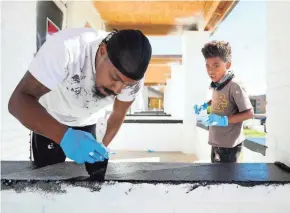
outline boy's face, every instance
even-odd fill
[[[206,60],[206,64],[207,72],[210,78],[213,82],[217,82],[221,80],[224,76],[227,70],[229,70],[231,65],[231,62],[226,62],[219,57],[215,57],[211,58],[207,58]]]

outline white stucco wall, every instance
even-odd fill
[[[184,89],[182,93],[184,94],[183,109],[183,121],[184,125],[183,136],[183,145],[184,143],[183,151],[189,153],[196,153],[196,148],[195,144],[198,139],[196,131],[196,117],[193,110],[193,105],[202,103],[207,99],[208,82],[208,78],[204,64],[204,59],[200,51],[204,44],[208,41],[209,37],[209,32],[204,32],[188,31],[183,33],[182,38],[182,61]]]
[[[124,150],[145,151],[149,150],[160,151],[182,151],[183,141],[183,133],[182,135],[183,128],[183,124],[144,124],[126,123],[121,126],[120,131],[110,145],[109,148],[117,150]]]
[[[267,127],[268,135],[267,133],[268,157],[273,160],[278,160],[283,162],[290,166],[290,144],[289,140],[290,120],[290,116],[288,115],[286,110],[290,103],[290,84],[289,80],[290,76],[290,67],[289,63],[290,53],[289,54],[290,42],[289,38],[290,34],[290,27],[289,23],[290,17],[290,2],[286,1],[276,2],[272,1],[267,3],[267,22],[268,26],[267,31],[267,95]]]
[[[196,130],[196,135],[197,141],[196,139],[194,146],[195,144],[195,154],[198,160],[198,162],[211,162],[211,147],[208,143],[208,130],[207,130],[197,127]]]
[[[164,109],[166,109],[173,117],[183,119],[184,115],[184,84],[183,73],[183,69],[182,65],[172,65],[171,68],[171,76],[170,80],[167,80],[167,85],[165,86],[164,99],[166,99],[166,102],[164,102]]]
[[[6,1],[2,2],[1,31],[1,107],[1,159],[8,159],[21,158],[28,161],[29,153],[29,131],[12,116],[8,111],[8,102],[10,97],[16,86],[27,70],[28,67],[36,52],[36,1],[25,1],[11,2]]]
[[[86,212],[117,213],[121,212],[132,213],[158,213],[163,212],[174,213],[195,212],[202,213],[215,212],[230,213],[253,212],[273,213],[277,212],[282,213],[289,213],[290,205],[288,196],[290,192],[290,185],[272,185],[266,186],[244,187],[234,184],[224,184],[201,187],[192,190],[193,184],[182,184],[178,185],[162,184],[156,184],[104,183],[99,191],[91,191],[87,188],[75,187],[64,185],[59,189],[65,190],[65,193],[45,192],[39,191],[40,189],[29,190],[18,193],[13,190],[9,190],[1,191],[2,195],[1,208],[3,212],[18,213],[20,208],[22,213],[37,213],[41,212],[50,213],[60,212],[60,211],[73,213]]]
[[[171,116],[173,111],[172,109],[173,103],[172,105],[173,100],[172,89],[171,84],[172,86],[171,81],[172,81],[171,79],[167,79],[166,81],[166,85],[164,89],[164,112],[168,113],[166,114],[171,114]]]

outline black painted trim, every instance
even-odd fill
[[[11,189],[20,191],[33,187],[38,184],[45,184],[48,191],[53,192],[56,188],[47,186],[61,183],[76,185],[83,187],[89,185],[93,186],[98,182],[108,181],[138,183],[165,183],[176,184],[187,183],[196,184],[196,188],[200,186],[205,186],[215,184],[236,184],[248,187],[259,185],[282,184],[290,184],[290,173],[272,163],[247,163],[225,164],[204,164],[182,163],[109,163],[106,172],[102,181],[88,181],[89,176],[86,174],[84,165],[78,165],[72,162],[67,162],[60,164],[38,169],[32,166],[30,161],[1,161],[1,191]]]
[[[183,122],[183,120],[179,120],[165,119],[128,119],[124,120],[124,123],[135,123],[135,124],[137,123],[142,124],[146,123],[147,124],[182,124]]]

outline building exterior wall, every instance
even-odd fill
[[[12,190],[1,191],[2,195],[1,208],[3,212],[18,213],[20,208],[22,213],[34,213],[38,212],[53,213],[58,212],[62,209],[66,212],[74,213],[85,212],[117,213],[121,212],[132,213],[157,213],[164,212],[173,213],[196,212],[201,213],[216,212],[231,213],[252,212],[275,213],[273,212],[285,213],[289,213],[290,206],[289,199],[290,185],[264,185],[249,187],[245,187],[235,184],[215,184],[196,188],[196,184],[136,184],[128,183],[108,182],[100,186],[96,186],[94,190],[87,188],[78,186],[73,186],[62,184],[57,191],[56,187],[42,191],[40,187],[33,190],[16,191]]]
[[[256,114],[265,114],[266,112],[266,95],[259,95],[257,96],[250,96],[250,99],[254,108],[255,115]]]
[[[289,11],[290,9],[290,1],[269,1],[267,4],[267,18],[268,22],[267,35],[267,99],[267,145],[268,147],[267,154],[271,159],[273,161],[281,161],[290,167],[290,145],[289,140],[290,120],[290,116],[288,115],[286,110],[290,103],[290,84],[289,80],[290,76],[290,68],[289,64],[290,52],[289,54],[290,42],[289,38],[290,32],[290,27],[289,23],[290,15]]]
[[[37,47],[36,46],[36,1],[17,1],[13,2],[7,1],[2,2],[1,31],[1,87],[1,160],[11,160],[19,158],[25,160],[29,160],[29,131],[8,112],[8,102],[11,95],[18,83],[25,73],[36,52]]]

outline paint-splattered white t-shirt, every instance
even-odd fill
[[[50,114],[61,123],[70,126],[84,126],[96,123],[102,109],[114,102],[115,96],[110,96],[105,98],[101,98],[95,95],[95,56],[101,42],[108,34],[107,32],[94,30],[89,28],[76,28],[72,29],[65,29],[48,38],[46,42],[41,47],[29,68],[29,72],[39,81],[52,91],[41,97],[40,102]],[[123,89],[121,93],[117,96],[118,100],[123,101],[133,101],[143,83],[142,79],[138,84]]]

